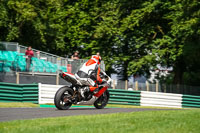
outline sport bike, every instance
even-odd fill
[[[107,104],[109,99],[108,84],[107,86],[103,85],[98,85],[97,83],[97,81],[93,81],[92,78],[93,77],[88,77],[87,80],[81,80],[77,78],[74,74],[66,72],[62,72],[59,74],[61,78],[62,78],[68,82],[72,84],[71,85],[65,86],[60,88],[56,93],[54,99],[54,103],[57,109],[61,110],[65,110],[69,109],[72,105],[72,104],[79,105],[94,105],[97,109],[101,109],[105,107]],[[104,82],[105,83],[109,82],[112,80],[110,78],[105,72],[101,71],[100,76]],[[91,84],[97,84],[98,88],[99,88],[97,92],[98,93],[94,93],[97,87],[93,87],[92,88]]]

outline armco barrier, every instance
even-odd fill
[[[140,105],[140,91],[131,91],[119,89],[109,89],[110,96],[109,103],[110,104],[116,104],[131,105]]]
[[[120,89],[108,89],[110,94],[110,97],[109,104],[117,104],[130,105],[151,106],[166,107],[185,108],[189,108],[193,107],[196,108],[200,108],[200,96],[186,95],[179,94],[165,93],[156,92],[138,91],[131,91]],[[18,84],[4,83],[0,82],[0,102],[29,102],[43,104],[50,103],[54,103],[54,98],[56,91],[63,85],[59,85],[39,84]]]
[[[183,108],[188,107],[189,107],[192,108],[190,107],[200,108],[200,96],[187,95],[183,95],[182,98],[182,106]]]
[[[27,102],[38,103],[38,84],[18,84],[4,83],[0,82],[0,101],[3,102]]]
[[[155,92],[151,92],[141,91],[141,95],[140,104],[142,106],[152,106],[165,107],[169,107],[182,108],[182,94],[177,94],[165,93]]]
[[[39,96],[38,100],[39,104],[41,104],[54,103],[54,97],[57,90],[63,86],[64,85],[56,85],[44,84],[40,84],[39,82]]]
[[[109,103],[111,104],[115,104],[134,105],[146,106],[165,107],[184,108],[188,107],[190,108],[192,107],[196,108],[200,108],[200,96],[186,95],[180,94],[166,93],[156,92],[138,91],[131,91],[119,89],[109,89],[110,95],[110,99]]]
[[[109,89],[110,94],[110,98],[109,103],[112,104],[116,104],[133,105],[140,105],[140,91],[128,91],[120,89],[115,89],[117,90],[111,89]],[[39,104],[40,104],[54,103],[54,98],[56,91],[63,85],[55,85],[43,84],[39,84]]]

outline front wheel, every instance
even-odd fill
[[[103,109],[107,104],[109,99],[109,93],[107,89],[94,103],[95,108],[99,109]]]
[[[62,110],[66,110],[70,108],[72,104],[71,100],[74,92],[73,89],[68,87],[69,86],[63,86],[65,87],[61,87],[56,93],[54,99],[54,103],[57,109]]]

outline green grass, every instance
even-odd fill
[[[20,107],[39,107],[39,105],[37,104],[30,103],[16,102],[0,102],[0,108],[7,108]]]
[[[128,133],[126,132],[133,133],[199,133],[200,129],[199,123],[200,123],[200,109],[192,109],[190,110],[176,110],[154,111],[146,111],[142,112],[122,113],[111,114],[93,115],[71,116],[67,117],[49,118],[27,120],[19,120],[8,122],[0,122],[0,133],[41,133],[56,133],[54,132],[63,133],[92,133],[96,132],[109,133]]]

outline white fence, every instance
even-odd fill
[[[39,97],[38,101],[39,99],[39,104],[54,103],[54,97],[57,90],[63,86],[64,85],[57,85],[43,84],[39,83]]]
[[[152,106],[165,107],[169,107],[182,108],[182,94],[173,94],[167,93],[153,92],[149,92],[141,91],[141,95],[140,104],[142,106]]]

